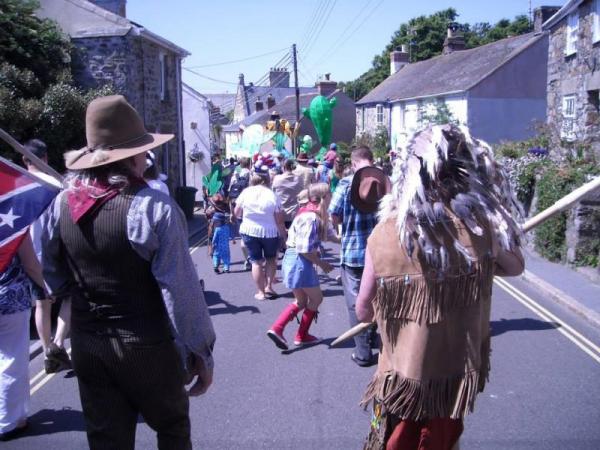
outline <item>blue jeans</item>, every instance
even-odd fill
[[[350,326],[353,327],[360,322],[356,315],[355,306],[364,267],[353,267],[341,265],[341,277],[349,318]],[[372,358],[372,352],[370,343],[374,332],[370,329],[354,337],[354,340],[356,349],[354,353],[358,359],[367,361]]]

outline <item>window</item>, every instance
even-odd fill
[[[376,121],[378,125],[382,125],[384,121],[383,106],[381,105],[377,105],[376,108]]]
[[[600,0],[594,0],[592,7],[593,8],[592,19],[592,42],[595,43],[600,41]]]
[[[578,11],[575,11],[569,15],[567,19],[566,40],[565,51],[565,55],[568,56],[576,53],[577,49],[576,50],[577,37],[579,29],[579,18]]]
[[[576,106],[576,95],[570,95],[563,97],[562,119],[561,134],[561,138],[568,140],[574,140],[576,137],[576,126],[575,122],[576,116],[575,112]]]
[[[159,53],[159,81],[160,85],[159,88],[160,96],[160,100],[164,101],[167,97],[166,72],[167,71],[166,64],[166,57],[164,53]]]
[[[363,106],[361,109],[361,131],[363,131],[364,133],[365,127],[365,109]]]

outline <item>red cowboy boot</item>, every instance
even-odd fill
[[[287,350],[289,348],[286,340],[283,335],[284,329],[289,322],[300,312],[300,308],[294,303],[290,303],[284,310],[270,328],[267,333],[268,337],[271,338],[277,347],[283,350]]]
[[[296,346],[300,346],[311,345],[321,342],[320,338],[310,335],[308,332],[312,322],[317,316],[317,311],[313,311],[306,308],[303,314],[301,319],[299,328],[295,338],[294,343]]]

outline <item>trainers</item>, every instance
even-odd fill
[[[299,347],[318,344],[322,341],[322,339],[308,334],[303,338],[301,338],[297,336],[296,337],[294,341],[294,345]]]
[[[283,336],[270,329],[270,330],[267,331],[267,336],[274,342],[277,347],[283,350],[288,350],[289,348],[287,342]]]
[[[215,267],[214,270],[215,274],[221,274],[221,272],[219,268],[217,267]]]
[[[226,274],[230,273],[230,269],[225,269],[221,272]]]
[[[247,258],[244,264],[244,268],[246,271],[251,270],[252,266],[250,261],[248,257],[248,260]]]
[[[361,367],[369,367],[377,363],[378,361],[378,356],[376,355],[371,355],[370,359],[365,360],[357,357],[355,353],[351,353],[351,358],[355,363]]]
[[[47,374],[60,372],[60,371],[72,369],[72,365],[69,356],[64,348],[61,348],[52,343],[45,353],[44,367]]]

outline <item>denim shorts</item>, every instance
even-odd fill
[[[250,236],[244,234],[240,235],[248,251],[249,259],[255,262],[261,261],[266,258],[266,259],[275,258],[279,249],[280,239],[279,237],[267,238],[262,238]]]

